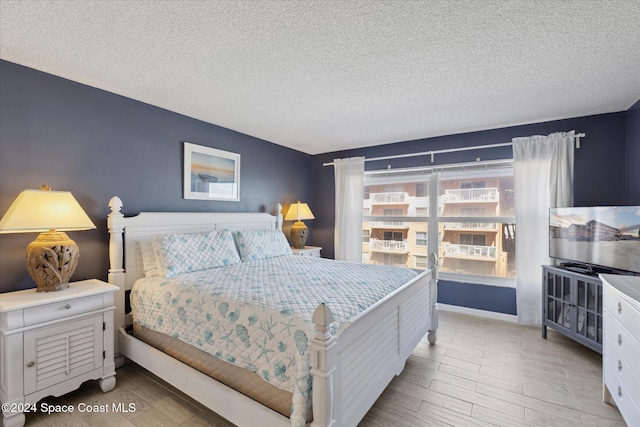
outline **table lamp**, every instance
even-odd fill
[[[95,229],[96,227],[70,192],[66,191],[51,191],[49,186],[42,186],[40,190],[26,190],[21,192],[0,221],[0,234],[38,232],[42,233],[27,247],[26,256],[27,270],[37,285],[37,292],[45,292],[62,290],[69,287],[69,281],[77,265],[79,253],[78,245],[66,235],[65,231],[69,231]]]
[[[292,204],[289,209],[285,218],[286,221],[296,220],[297,222],[291,227],[291,240],[295,248],[300,249],[304,249],[308,235],[308,228],[302,221],[304,220],[315,219],[315,218],[307,203],[301,203],[299,200],[296,204]]]

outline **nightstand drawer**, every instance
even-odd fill
[[[27,326],[43,323],[49,321],[61,319],[103,308],[104,304],[103,299],[103,295],[90,296],[52,303],[24,309],[24,325]]]
[[[294,255],[308,257],[315,257],[320,258],[321,256],[321,247],[311,246],[306,246],[303,248],[296,248],[292,247],[292,254]]]
[[[311,257],[320,257],[320,252],[319,250],[316,250],[312,251],[307,251],[300,253],[300,256]]]

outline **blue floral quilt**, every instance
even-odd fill
[[[149,277],[138,280],[133,287],[130,298],[134,320],[145,327],[177,338],[223,360],[257,373],[266,381],[293,394],[291,413],[292,427],[307,425],[306,415],[311,404],[311,381],[308,344],[315,331],[310,319],[316,307],[323,302],[330,307],[336,320],[332,326],[333,332],[339,334],[342,326],[350,319],[415,277],[416,273],[410,269],[339,261],[291,255],[266,259],[166,277]]]

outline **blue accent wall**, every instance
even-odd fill
[[[627,197],[628,205],[636,206],[640,206],[640,99],[626,112],[626,143],[627,193]]]
[[[184,211],[273,212],[276,203],[288,204],[299,200],[311,201],[311,156],[294,150],[121,96],[5,61],[0,62],[0,215],[4,214],[20,191],[47,183],[55,190],[70,190],[96,225],[96,230],[67,233],[80,245],[80,261],[72,280],[91,278],[106,279],[108,266],[108,234],[106,227],[109,199],[116,194],[123,200],[125,214],[135,214],[141,211]],[[182,199],[183,155],[183,141],[241,154],[240,202],[186,200]],[[25,269],[25,249],[36,234],[0,234],[0,292],[36,287]]]
[[[438,280],[438,302],[440,303],[512,315],[517,315],[516,302],[516,289],[504,287],[483,285],[477,285],[444,280]]]
[[[575,206],[610,205],[626,205],[627,194],[636,194],[640,189],[640,181],[629,181],[627,186],[626,157],[631,153],[625,143],[629,129],[625,124],[626,112],[613,113],[568,119],[411,141],[330,153],[313,156],[313,204],[316,217],[314,224],[314,244],[323,247],[323,256],[333,257],[334,210],[335,206],[333,168],[322,166],[334,159],[361,156],[368,158],[428,151],[448,148],[467,147],[509,142],[514,138],[535,135],[546,135],[551,133],[573,130],[587,134],[582,140],[581,148],[575,151],[574,198]],[[516,303],[515,290],[511,288],[459,283],[444,281],[440,284],[438,302],[501,313],[513,314]],[[473,162],[478,158],[485,160],[512,158],[511,146],[442,154],[436,155],[433,165],[452,163]],[[364,165],[366,170],[386,169],[389,165],[393,168],[424,166],[431,164],[428,156],[368,162]]]

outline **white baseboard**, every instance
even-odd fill
[[[518,323],[517,316],[508,314],[476,309],[472,308],[458,306],[446,304],[438,303],[438,309],[442,311],[446,311],[453,312],[470,315],[498,320],[500,320],[514,323]]]

